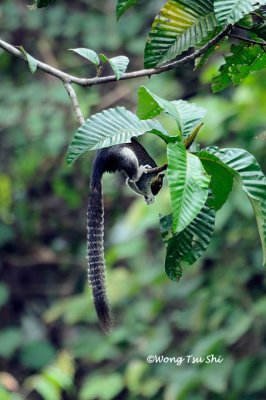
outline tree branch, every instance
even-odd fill
[[[81,126],[84,122],[85,122],[85,120],[79,105],[77,97],[75,91],[69,82],[65,82],[64,85],[70,98],[74,112],[75,112],[77,119]]]
[[[232,25],[229,25],[215,37],[209,41],[206,45],[190,54],[178,60],[155,68],[146,69],[125,73],[119,80],[125,80],[148,76],[148,77],[168,71],[172,70],[181,66],[188,62],[193,61],[197,58],[203,54],[211,47],[215,45],[224,37],[229,33],[232,28]],[[92,86],[105,83],[117,81],[117,78],[113,75],[104,77],[84,78],[80,78],[66,73],[40,61],[36,60],[37,68],[61,80],[65,83],[71,84],[72,83],[77,84],[84,87],[88,86]],[[2,40],[0,40],[0,47],[11,54],[17,57],[26,61],[23,54],[17,48]]]

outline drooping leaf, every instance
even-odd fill
[[[128,57],[124,56],[120,56],[114,57],[109,59],[105,54],[99,54],[99,57],[103,64],[108,63],[109,63],[117,79],[118,80],[119,80],[126,70],[129,63],[129,61]]]
[[[213,4],[213,0],[168,0],[166,4],[162,7],[159,14],[154,21],[146,44],[144,56],[144,64],[146,68],[151,68],[171,60],[185,51],[199,43],[207,36],[209,32],[215,29],[217,22],[214,13]]]
[[[185,229],[196,216],[205,204],[208,196],[208,189],[210,178],[206,173],[198,157],[186,151],[185,146],[181,143],[169,143],[167,152],[168,156],[168,169],[167,169],[173,213],[173,230],[178,233]]]
[[[75,134],[68,149],[67,156],[67,163],[71,164],[80,156],[89,150],[93,150],[129,142],[132,138],[153,130],[157,130],[167,134],[158,121],[149,120],[145,121],[139,120],[136,115],[127,110],[123,107],[118,107],[114,108],[108,109],[94,115],[85,121]]]
[[[111,58],[108,61],[118,81],[121,77],[125,72],[129,63],[129,61],[128,57],[124,56],[119,56]]]
[[[212,88],[214,93],[218,92],[224,89],[231,84],[235,86],[239,84],[252,72],[265,68],[266,64],[266,54],[264,50],[261,46],[257,45],[250,46],[242,45],[232,45],[231,50],[231,54],[225,58],[225,63],[221,66],[219,70],[219,74],[213,78],[212,84]]]
[[[245,192],[246,192],[251,203],[256,217],[263,250],[263,264],[266,265],[266,178],[262,172],[255,158],[248,152],[242,149],[219,149],[216,147],[210,147],[205,150],[221,159],[223,163],[227,164],[234,173],[235,178],[242,186]]]
[[[84,48],[78,48],[74,49],[69,49],[80,55],[91,62],[92,63],[97,66],[99,66],[100,62],[99,58],[96,52],[90,49]]]
[[[29,6],[29,9],[32,10],[36,10],[38,8],[42,8],[52,4],[55,3],[56,0],[35,0],[35,3],[33,5]]]
[[[211,154],[206,151],[202,151],[197,154],[199,157],[203,165],[205,170],[211,178],[210,184],[210,188],[212,192],[212,196],[208,200],[208,205],[213,208],[217,211],[223,206],[232,190],[233,184],[233,171],[224,163],[217,157]]]
[[[19,46],[19,49],[24,56],[28,63],[30,70],[33,74],[36,72],[37,68],[37,60],[31,56],[31,55],[27,53],[23,47],[24,46]]]
[[[183,140],[185,140],[199,124],[200,124],[207,113],[206,109],[196,104],[181,100],[176,101],[171,102],[175,107],[178,113],[179,119],[178,121]]]
[[[127,9],[134,5],[139,1],[137,0],[118,0],[117,2],[116,11],[117,19],[118,19],[125,13]]]
[[[216,17],[220,24],[226,25],[230,24],[234,24],[246,15],[256,10],[261,6],[266,4],[266,0],[225,0],[227,1],[221,0],[214,0],[214,8]]]
[[[169,239],[167,245],[167,251],[165,263],[165,269],[167,274],[170,279],[175,281],[180,279],[182,275],[183,267],[195,263],[202,255],[207,248],[213,235],[215,224],[215,210],[206,205],[205,204],[193,221],[187,226],[185,230]],[[169,219],[169,215],[161,219],[161,224],[168,221],[164,218]]]

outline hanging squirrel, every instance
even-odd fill
[[[154,199],[162,187],[164,174],[160,173],[165,167],[158,168],[155,162],[137,140],[133,138],[132,142],[114,146],[98,150],[93,165],[91,176],[87,219],[88,267],[88,275],[89,281],[92,291],[95,307],[102,329],[107,333],[112,329],[112,317],[106,292],[105,281],[104,239],[104,210],[102,190],[102,177],[105,172],[113,173],[117,171],[123,172],[127,177],[127,183],[132,190],[144,197],[147,204],[153,203]]]

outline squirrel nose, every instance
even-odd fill
[[[147,204],[148,205],[152,204],[154,201],[154,197],[149,197],[145,196],[145,200]]]

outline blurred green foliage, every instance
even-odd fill
[[[165,187],[153,206],[147,207],[141,199],[134,197],[119,176],[107,176],[104,180],[106,223],[105,241],[108,270],[108,290],[116,319],[116,327],[110,336],[105,336],[98,326],[86,279],[86,207],[90,166],[93,155],[86,155],[71,168],[66,166],[64,160],[66,148],[77,124],[70,110],[69,100],[60,82],[40,72],[32,76],[25,63],[5,53],[0,54],[0,253],[0,400],[42,399],[47,400],[68,399],[87,400],[91,399],[238,400],[263,400],[266,396],[266,342],[266,278],[261,266],[261,252],[258,234],[250,205],[237,187],[217,216],[216,235],[204,258],[188,269],[178,284],[168,281],[163,268],[163,246],[158,229],[159,213],[169,213],[169,195]],[[34,56],[72,73],[91,75],[94,71],[66,49],[78,47],[87,47],[111,56],[126,54],[130,57],[130,69],[141,67],[144,39],[155,11],[161,2],[150,1],[138,13],[138,8],[129,11],[127,17],[116,23],[114,0],[57,2],[54,6],[29,13],[25,1],[16,1],[16,7],[7,0],[2,0],[0,7],[1,36],[16,45],[21,45]],[[221,61],[215,57],[200,75],[188,64],[185,69],[142,80],[77,90],[84,115],[112,106],[124,105],[134,111],[137,88],[144,82],[153,92],[170,99],[189,98],[208,109],[208,117],[199,138],[203,145],[216,144],[222,147],[244,147],[256,156],[266,172],[265,142],[255,137],[265,132],[266,77],[264,71],[249,76],[240,87],[226,91],[221,95],[210,95],[210,82],[214,68]],[[222,364],[190,363],[147,363],[146,358],[150,355],[173,357],[197,356],[204,357],[210,353],[223,358]],[[164,144],[147,136],[142,139],[158,162],[164,163]],[[169,120],[165,118],[162,122],[171,128]]]

